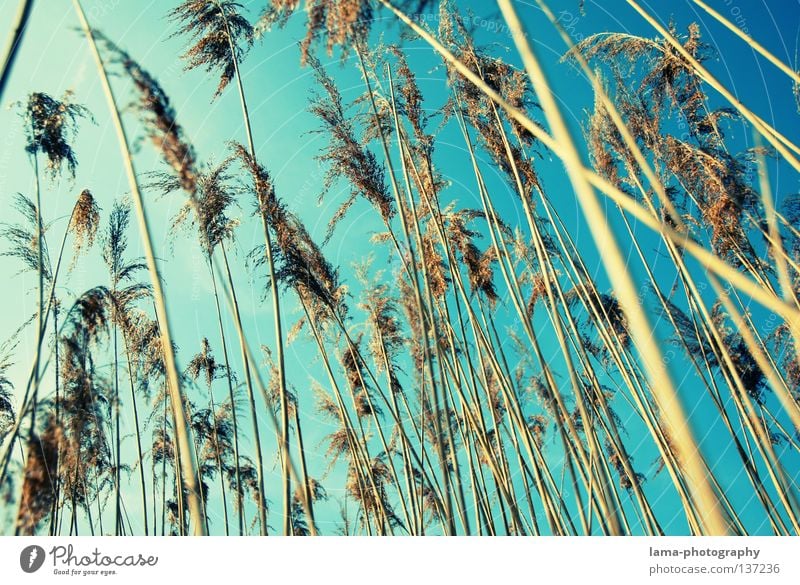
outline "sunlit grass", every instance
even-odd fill
[[[323,234],[311,233],[289,193],[280,193],[269,170],[279,164],[259,154],[248,104],[252,90],[240,66],[270,29],[300,15],[297,2],[274,0],[253,27],[241,5],[227,0],[187,0],[165,16],[178,24],[186,66],[220,78],[213,97],[237,91],[244,135],[218,137],[227,155],[221,162],[203,161],[154,72],[91,25],[78,0],[73,1],[117,137],[130,195],[102,212],[88,189],[79,195],[51,266],[46,173],[73,172],[80,159],[71,142],[88,112],[75,104],[81,90],[58,100],[34,90],[21,106],[36,193],[17,198],[23,224],[6,223],[7,252],[37,277],[37,310],[0,353],[0,422],[4,505],[17,510],[11,532],[19,534],[516,534],[796,534],[800,529],[795,468],[800,450],[800,397],[797,198],[773,196],[766,156],[798,172],[797,145],[738,100],[709,70],[700,27],[667,28],[634,0],[627,1],[656,37],[604,30],[577,43],[543,0],[536,3],[564,43],[560,67],[576,67],[595,97],[580,134],[572,130],[515,2],[497,0],[512,55],[478,46],[453,1],[309,1],[297,64],[311,69],[317,86],[307,106],[322,138],[320,199],[341,196]],[[169,264],[156,256],[151,221],[163,202],[149,192],[180,201],[169,235],[198,247],[212,294],[207,298],[211,326],[189,347],[176,347],[177,324],[162,288],[170,279]],[[447,77],[442,118],[434,122],[404,44],[378,44],[375,15],[385,16],[439,58]],[[360,259],[354,266],[333,263],[325,245],[358,219],[353,210],[363,202],[381,231],[365,242],[347,242]],[[89,262],[97,238],[107,279],[80,293],[55,284],[71,278],[61,259],[72,241],[75,261]],[[363,83],[363,94],[351,104],[320,57],[324,50],[346,56]],[[26,384],[5,377],[20,332],[33,326],[36,346]],[[248,323],[237,274],[249,274],[268,306],[268,319]],[[796,83],[796,72],[700,0],[694,2]],[[453,199],[445,172],[455,156],[476,196],[476,209]],[[766,144],[736,155],[724,124],[735,117]],[[592,242],[578,245],[555,200],[573,197]],[[701,435],[712,426],[737,475],[736,494]],[[257,222],[263,239],[243,260],[235,255],[243,221]],[[133,132],[143,132],[164,165],[139,168]],[[318,380],[291,369],[286,355],[292,344],[302,344]],[[760,524],[752,530],[740,502],[759,508]],[[414,16],[424,9],[439,11],[436,30]],[[128,238],[141,239],[144,259],[127,257]],[[558,181],[542,172],[544,155],[556,157]],[[636,230],[640,224],[661,247],[658,259]],[[458,154],[441,152],[443,133],[460,141]],[[768,311],[780,324],[768,329],[753,314]],[[266,481],[271,464],[279,468],[279,483]],[[674,135],[677,118],[689,126],[688,134]],[[5,59],[0,95],[14,59]],[[509,196],[522,213],[509,215]]]

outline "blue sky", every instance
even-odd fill
[[[45,183],[44,217],[53,222],[53,234],[61,234],[75,194],[89,187],[107,214],[113,201],[129,191],[95,68],[70,3],[38,1],[0,112],[0,221],[11,221],[10,201],[15,192],[31,194],[33,182],[19,117],[12,103],[37,90],[58,96],[68,90],[94,114],[95,123],[83,122],[75,145],[79,163],[76,179]],[[314,84],[309,68],[300,68],[298,42],[304,34],[304,17],[296,15],[285,30],[275,30],[256,42],[242,67],[258,155],[273,175],[279,195],[300,215],[318,242],[347,187],[339,183],[321,205],[318,201],[324,169],[314,159],[326,141],[306,107]],[[228,140],[245,141],[238,100],[231,86],[218,100],[211,101],[217,81],[199,71],[185,72],[179,58],[184,40],[171,36],[176,27],[164,17],[176,0],[87,0],[83,3],[92,25],[130,53],[159,80],[171,98],[181,123],[203,161],[218,161],[225,157]],[[745,104],[796,142],[800,139],[798,115],[789,80],[687,0],[642,3],[666,22],[673,18],[682,32],[690,21],[699,21],[704,39],[717,50],[709,68]],[[169,238],[166,227],[181,201],[148,195],[147,202],[159,258],[167,276],[166,293],[183,365],[199,347],[199,337],[217,338],[206,267],[192,237]],[[789,64],[797,62],[800,4],[797,0],[759,1],[716,0],[709,3]],[[570,66],[559,61],[566,48],[533,2],[516,3],[576,135],[580,133],[593,99],[589,86]],[[262,301],[263,281],[242,268],[245,256],[263,237],[258,222],[249,220],[251,202],[241,202],[242,225],[238,231],[236,283],[241,295],[246,328],[254,346],[272,344],[271,311]],[[550,6],[577,40],[599,31],[613,30],[651,36],[656,33],[623,0],[587,1],[582,14],[577,0],[551,1]],[[344,280],[357,289],[349,267],[374,250],[368,243],[371,235],[383,229],[373,209],[359,202],[324,250],[331,261],[343,268]],[[545,186],[599,282],[607,283],[594,245],[559,164],[543,154],[542,171]],[[0,339],[8,338],[35,309],[35,276],[20,273],[14,260],[0,256],[0,273],[5,279],[0,291]],[[479,198],[461,137],[452,125],[436,141],[440,169],[452,183],[445,196],[467,207],[479,207]],[[415,41],[406,46],[431,115],[447,100],[443,69],[427,45]],[[477,41],[517,63],[494,3],[483,0],[456,0],[458,8],[474,10]],[[290,379],[301,396],[322,373],[309,344],[301,341],[289,347]],[[507,222],[523,224],[522,212],[504,179],[486,163],[492,195]],[[73,293],[106,281],[97,250],[77,265],[66,284]],[[335,54],[328,67],[348,101],[362,93],[363,84],[352,57],[341,62]],[[310,465],[317,470],[324,469],[324,446],[317,447],[331,424],[315,418],[312,398],[300,398],[309,420]],[[720,466],[727,461],[726,445],[715,440],[714,428],[701,420],[705,407],[699,406],[695,424],[707,450],[719,454]],[[800,191],[795,174],[772,164],[771,177],[776,199]],[[29,329],[17,351],[11,379],[20,380],[27,371],[33,340]],[[159,170],[162,165],[144,140],[136,159],[139,170]],[[9,29],[17,0],[0,0],[0,34]],[[274,486],[280,472],[271,440],[264,460]],[[749,131],[733,123],[728,132],[742,148],[753,143]],[[641,243],[657,257],[658,241],[641,227]],[[375,27],[393,41],[400,27],[388,17],[389,25]],[[265,1],[242,2],[253,21]],[[651,481],[650,489],[669,491],[666,473]],[[645,469],[655,451],[643,445],[638,460]],[[142,252],[133,230],[129,254],[136,257]],[[681,387],[686,402],[693,404],[691,382]],[[290,323],[300,314],[288,302]],[[681,364],[673,364],[673,375],[682,380]],[[435,14],[417,15],[433,22]],[[135,132],[132,116],[125,120]]]

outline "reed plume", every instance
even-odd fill
[[[61,429],[57,425],[55,421],[51,419],[46,425],[41,435],[35,435],[28,443],[27,463],[24,472],[23,484],[17,521],[17,534],[31,536],[35,534],[38,526],[50,512],[56,497],[56,472],[58,465],[61,437]]]
[[[194,43],[186,51],[182,57],[187,61],[186,70],[204,68],[208,73],[216,72],[221,76],[214,97],[218,97],[235,77],[236,69],[235,62],[241,61],[253,43],[253,30],[251,24],[240,13],[242,7],[240,3],[227,0],[187,0],[171,11],[168,16],[181,26],[174,36],[188,36]]]
[[[564,43],[563,59],[544,63],[517,2],[498,0],[501,22],[495,40],[510,32],[511,50],[485,43],[480,23],[449,0],[270,0],[253,26],[250,5],[230,0],[180,0],[166,15],[185,70],[213,78],[212,103],[233,85],[241,107],[240,137],[200,134],[189,103],[173,102],[158,79],[170,72],[137,61],[135,34],[129,50],[92,28],[79,0],[73,1],[107,101],[130,191],[121,197],[95,184],[75,138],[88,114],[71,92],[58,99],[35,91],[17,105],[33,187],[10,199],[15,212],[0,227],[10,268],[35,277],[38,300],[0,350],[0,503],[18,534],[202,534],[531,535],[798,534],[800,499],[794,480],[800,424],[800,197],[786,193],[784,172],[800,171],[800,149],[790,136],[749,109],[712,74],[721,48],[695,23],[662,23],[636,0],[626,1],[653,32],[608,30],[578,38],[543,0],[534,0],[542,19]],[[312,123],[321,175],[300,176],[268,139],[272,100],[259,86],[262,73],[279,82],[282,71],[263,68],[261,39],[274,27],[298,36],[295,49],[312,85],[296,128]],[[693,2],[773,69],[791,92],[797,72],[701,0]],[[324,200],[342,194],[318,228],[304,205],[309,188]],[[196,323],[169,321],[164,287],[178,275],[177,315],[198,314]],[[157,262],[154,230],[164,216],[172,248]],[[61,218],[51,202],[58,190],[68,194]],[[355,71],[323,65],[323,55],[345,67],[351,56]],[[30,368],[27,380],[16,378],[19,359]],[[129,230],[137,220],[143,259]],[[22,343],[34,323],[35,352]],[[711,429],[715,449],[694,433]],[[757,139],[743,146],[739,130],[752,131]],[[179,369],[177,338],[189,353]],[[588,110],[567,110],[589,94]],[[561,91],[567,81],[593,92]],[[82,182],[63,191],[59,178]],[[146,191],[169,196],[146,202]]]
[[[185,138],[183,129],[177,120],[177,115],[168,96],[158,81],[129,54],[96,30],[95,35],[111,56],[110,63],[119,65],[133,83],[139,99],[134,102],[134,107],[145,127],[152,144],[161,155],[164,161],[172,170],[179,179],[180,187],[188,193],[193,193],[196,188],[197,161],[193,146]]]
[[[396,213],[392,198],[387,189],[384,169],[378,162],[376,157],[359,139],[353,122],[347,118],[342,97],[334,82],[326,73],[321,63],[315,59],[311,59],[310,63],[315,72],[315,76],[322,90],[311,103],[310,110],[321,122],[322,127],[319,131],[329,137],[329,145],[317,159],[329,165],[324,181],[322,197],[330,190],[337,179],[345,179],[351,186],[350,194],[337,210],[328,225],[326,241],[332,237],[334,228],[343,218],[358,196],[362,196],[377,209],[384,222],[389,223]]]
[[[77,165],[77,157],[70,143],[76,132],[78,119],[89,117],[88,109],[78,104],[72,103],[72,95],[69,91],[59,100],[39,91],[30,95],[24,107],[23,119],[25,123],[27,143],[26,150],[32,157],[41,154],[47,159],[47,170],[53,178],[66,167],[66,171],[73,176]]]

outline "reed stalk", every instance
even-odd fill
[[[199,499],[197,467],[193,457],[188,424],[184,411],[184,401],[173,345],[165,298],[153,249],[151,233],[126,132],[122,122],[116,98],[108,78],[106,68],[97,46],[93,31],[87,19],[79,0],[73,0],[73,4],[95,61],[118,139],[122,160],[127,176],[136,214],[153,292],[154,303],[161,333],[162,349],[166,367],[167,383],[178,442],[178,451],[181,455],[180,460],[183,467],[183,479],[189,495],[189,508],[193,523],[195,535],[203,535],[205,530],[204,512]]]

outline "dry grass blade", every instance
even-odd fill
[[[697,500],[706,533],[720,535],[728,533],[728,525],[721,513],[718,499],[706,476],[706,469],[674,385],[652,334],[653,329],[645,313],[621,252],[591,185],[583,173],[583,164],[546,79],[529,44],[521,23],[510,0],[497,0],[505,18],[543,108],[555,140],[566,150],[565,165],[598,248],[604,250],[603,260],[609,277],[627,316],[633,338],[647,371],[651,386],[669,432],[675,439],[680,457],[686,467],[689,486]]]
[[[537,22],[515,0],[499,0],[487,8],[513,42],[510,55],[488,39],[481,23],[452,0],[270,0],[253,27],[253,7],[240,0],[178,0],[148,23],[166,26],[189,78],[211,75],[216,127],[193,146],[194,98],[173,102],[158,80],[127,49],[94,30],[80,0],[73,1],[121,153],[103,153],[108,168],[76,166],[86,142],[73,140],[88,113],[67,93],[57,99],[32,87],[17,106],[22,137],[17,217],[0,224],[7,263],[14,263],[37,306],[0,349],[0,496],[9,529],[25,535],[190,534],[536,535],[797,534],[800,529],[800,496],[791,476],[800,451],[800,196],[771,191],[770,173],[800,171],[800,147],[730,96],[710,73],[716,51],[751,50],[772,63],[764,78],[800,88],[799,75],[742,31],[714,46],[698,23],[669,22],[637,0],[626,0],[642,17],[630,31],[600,28],[597,20],[569,21],[542,0],[533,4],[564,42],[563,58],[540,55],[525,28]],[[266,102],[277,73],[254,42],[272,27],[284,27],[309,75],[300,89],[307,102]],[[547,61],[585,78],[594,103],[576,114],[584,132],[573,134],[565,111],[587,96],[557,94]],[[50,204],[63,179],[91,184],[117,170],[126,175],[128,193],[70,187],[68,199]],[[317,135],[301,144],[268,125],[284,114]],[[323,220],[305,207],[310,191],[340,198]],[[715,26],[735,26],[705,0],[688,5]],[[183,281],[184,307],[166,306],[165,279]],[[227,108],[238,98],[240,139],[231,138]],[[171,258],[156,259],[158,226],[164,226]],[[12,352],[26,357],[27,386],[12,363]],[[757,138],[750,148],[732,130],[743,124]],[[280,150],[285,144],[316,149],[310,158]],[[197,309],[197,319],[179,325],[176,315]],[[190,349],[181,371],[177,338]],[[143,178],[161,201],[146,202]],[[237,95],[217,100],[232,85]]]
[[[796,84],[800,84],[800,75],[767,50],[759,43],[741,29],[710,6],[701,0],[693,0],[693,2],[745,42],[789,77]]]
[[[0,101],[3,95],[20,47],[27,27],[33,5],[33,0],[20,0],[12,29],[9,34],[9,38],[4,53],[2,64],[0,64]]]
[[[675,37],[661,25],[645,10],[634,0],[627,0],[630,5],[677,51],[682,55],[707,84],[712,87],[724,97],[736,110],[740,112],[796,171],[800,171],[800,162],[790,151],[800,155],[800,149],[745,106],[700,63],[695,57],[688,52]]]

